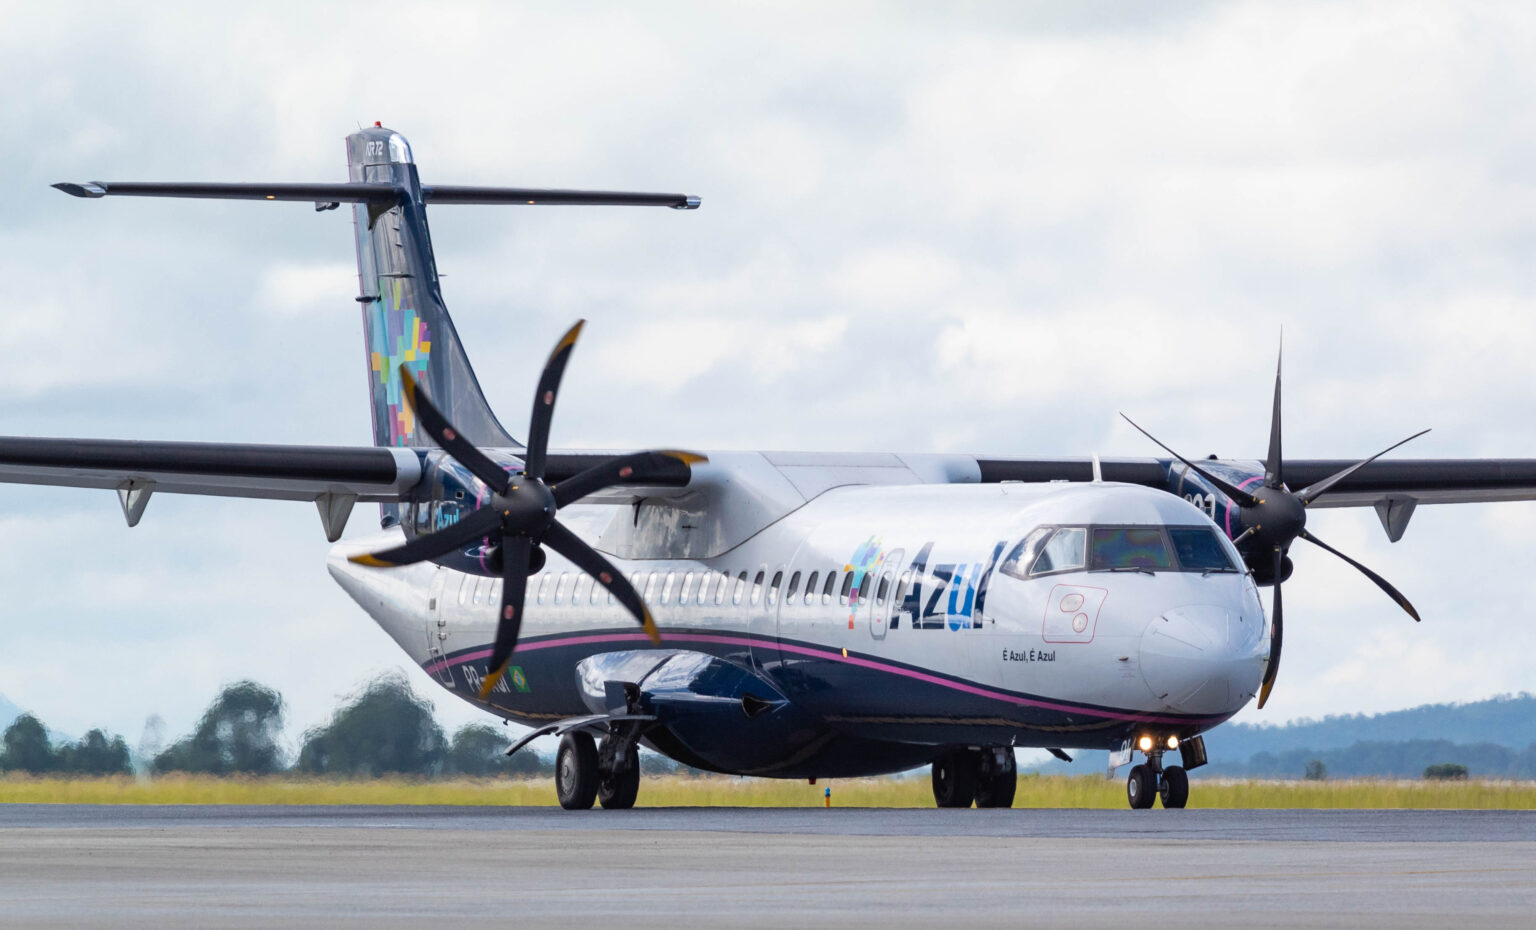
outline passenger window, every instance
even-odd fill
[[[469,576],[460,574],[459,577],[458,602],[459,606],[465,606],[468,600]]]
[[[872,585],[872,575],[866,573],[861,580],[858,590],[858,602],[862,603],[869,595],[870,589]]]
[[[819,572],[813,572],[808,577],[806,582],[804,603],[808,606],[812,604],[816,595],[817,583],[819,579]]]
[[[732,605],[741,605],[746,587],[747,572],[743,571],[737,576],[732,594]]]
[[[889,591],[890,581],[890,574],[886,573],[881,576],[876,593],[876,604],[881,606],[885,604]]]
[[[839,602],[840,606],[847,606],[849,602],[850,594],[852,586],[853,572],[846,572],[843,577],[843,582],[839,594]]]
[[[600,604],[602,596],[606,589],[594,579],[591,589],[590,604],[595,606]]]
[[[753,605],[758,604],[762,596],[762,591],[765,572],[761,570],[754,576],[751,593],[750,602]]]
[[[591,582],[591,577],[583,573],[576,576],[573,592],[571,600],[572,605],[576,605],[581,603],[586,600],[587,585]]]
[[[693,592],[693,585],[695,577],[694,573],[690,572],[684,574],[678,596],[678,601],[679,605],[686,605],[689,601]]]
[[[499,603],[503,588],[503,584],[501,580],[497,578],[492,585],[488,597],[488,602],[495,603]]]
[[[712,573],[706,572],[700,574],[697,595],[697,604],[702,606],[708,603],[708,596],[712,582],[714,577]]]
[[[659,572],[647,573],[643,599],[649,603],[655,595]]]
[[[1152,527],[1094,527],[1092,534],[1092,555],[1089,566],[1094,570],[1167,570],[1172,567],[1169,551],[1160,528]]]
[[[1082,569],[1085,565],[1084,556],[1086,537],[1086,529],[1079,527],[1068,527],[1055,530],[1037,558],[1031,571],[1033,575]]]
[[[547,572],[542,575],[539,585],[536,599],[537,604],[545,604],[545,599],[549,589],[551,581],[551,574]]]
[[[789,585],[785,593],[786,602],[790,602],[794,599],[799,588],[799,584],[801,576],[801,572],[794,572],[791,577]]]
[[[668,572],[662,585],[660,599],[660,603],[664,605],[669,604],[675,580],[675,572]]]
[[[555,591],[554,602],[557,606],[562,603],[566,592],[570,574],[562,572],[559,576]]]
[[[768,591],[768,604],[773,605],[777,603],[778,595],[783,578],[783,571],[777,571],[772,578]]]
[[[722,605],[730,588],[730,577],[728,572],[722,572],[719,579],[719,583],[716,589],[714,600],[716,606]]]
[[[832,600],[832,596],[837,576],[837,572],[833,571],[827,574],[824,586],[822,592],[822,601],[823,605],[829,605]]]

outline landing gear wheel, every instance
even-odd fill
[[[1137,764],[1131,768],[1127,781],[1127,798],[1132,809],[1147,809],[1151,807],[1157,794],[1155,772],[1146,764]]]
[[[606,774],[600,777],[596,797],[604,810],[625,810],[633,807],[637,797],[640,780],[640,770],[637,754],[632,751],[625,760],[621,772]]]
[[[964,749],[950,750],[932,762],[932,787],[937,806],[941,808],[970,808],[976,796],[979,762],[976,754]]]
[[[561,739],[557,753],[555,778],[558,798],[562,808],[569,810],[587,810],[593,806],[598,790],[598,759],[596,745],[591,735],[583,732],[568,732]]]
[[[1010,808],[1013,803],[1017,787],[1017,775],[1016,760],[1011,748],[1004,750],[1003,761],[1000,766],[996,760],[995,749],[982,749],[983,761],[989,762],[981,770],[976,793],[976,807],[981,808]],[[992,754],[990,761],[985,757]]]
[[[1170,766],[1163,770],[1158,790],[1162,805],[1166,809],[1181,809],[1186,806],[1189,792],[1189,786],[1188,777],[1185,769],[1179,766]]]

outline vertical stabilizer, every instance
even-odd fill
[[[365,343],[375,445],[425,447],[434,445],[402,397],[399,369],[403,363],[435,402],[477,447],[514,448],[520,446],[503,429],[485,399],[444,304],[433,257],[422,188],[408,142],[399,134],[377,124],[347,137],[350,182],[391,185],[399,192],[397,200],[381,202],[357,202],[353,206]]]

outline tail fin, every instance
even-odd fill
[[[424,447],[434,445],[402,397],[399,370],[403,364],[469,440],[478,446],[507,448],[518,446],[500,424],[483,395],[442,299],[428,229],[422,188],[408,143],[401,135],[377,125],[347,136],[349,181],[362,184],[388,184],[401,193],[398,199],[382,203],[360,202],[353,206],[359,277],[359,301],[362,306],[375,446]]]
[[[700,198],[683,194],[422,185],[405,137],[376,123],[347,137],[349,183],[336,184],[162,182],[110,182],[58,183],[53,186],[75,197],[136,196],[314,202],[316,211],[334,209],[344,202],[354,204],[354,220],[368,367],[375,445],[425,447],[434,445],[401,397],[400,366],[404,364],[436,404],[474,445],[484,448],[520,448],[498,421],[486,401],[441,297],[426,217],[426,204],[558,204],[655,206],[695,210]]]

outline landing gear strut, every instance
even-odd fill
[[[1017,781],[1016,761],[1011,746],[974,748],[960,748],[947,751],[932,762],[932,784],[936,805],[941,808],[968,808],[974,803],[977,808],[1011,808],[1015,796]]]
[[[1163,749],[1154,749],[1146,752],[1147,762],[1132,766],[1127,781],[1127,798],[1131,809],[1147,809],[1153,806],[1154,800],[1160,799],[1166,809],[1183,809],[1187,804],[1189,789],[1188,777],[1185,769],[1179,766],[1162,767]]]

